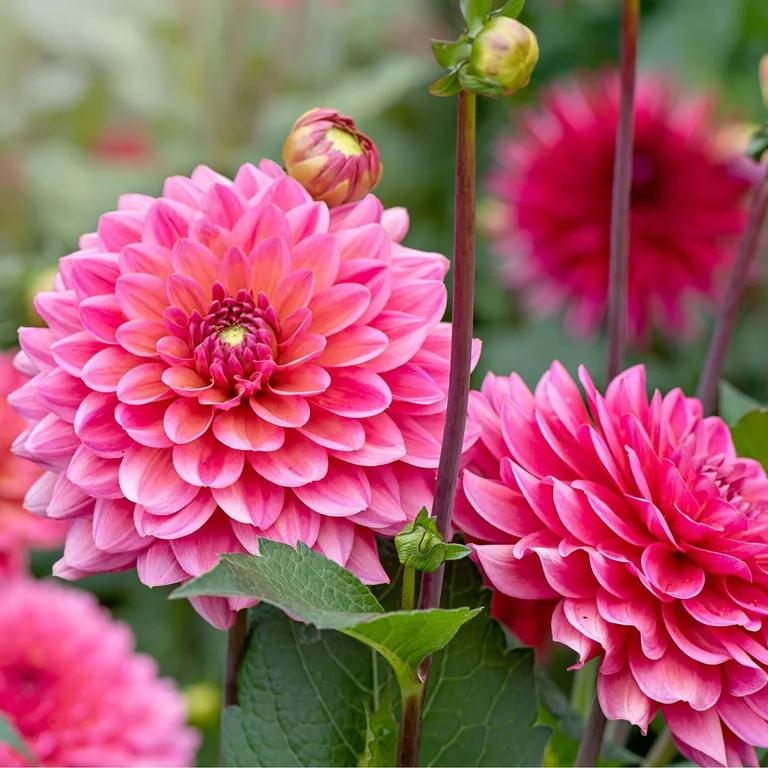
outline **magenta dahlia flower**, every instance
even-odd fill
[[[607,297],[612,175],[618,108],[618,79],[611,73],[596,79],[560,83],[544,95],[540,105],[523,114],[519,134],[500,138],[488,184],[491,200],[488,231],[509,286],[522,290],[532,314],[542,314],[566,308],[566,328],[577,335],[595,332],[605,315]],[[724,156],[713,124],[714,106],[711,100],[675,93],[661,78],[641,75],[637,86],[633,177],[631,199],[628,333],[640,341],[655,327],[668,336],[692,328],[691,313],[697,302],[714,299],[733,256],[732,242],[745,223],[742,198],[750,183],[743,163]]]
[[[125,625],[115,622],[90,594],[49,582],[18,579],[0,589],[0,711],[18,731],[39,766],[191,766],[199,740],[195,731],[186,727],[184,700],[170,681],[158,678],[155,662],[149,657],[134,653],[132,633]],[[0,766],[27,766],[27,761],[8,746],[0,742]]]
[[[22,509],[25,495],[41,474],[40,469],[33,463],[15,456],[11,451],[13,440],[24,427],[24,421],[12,408],[8,401],[9,393],[24,383],[25,378],[13,368],[13,353],[0,353],[0,575],[17,574],[25,569],[27,552],[32,549],[57,547],[63,542],[67,524],[63,522],[42,519]]]
[[[233,182],[201,166],[188,178],[170,177],[160,199],[134,195],[121,198],[118,211],[101,216],[97,233],[82,237],[80,251],[61,259],[57,291],[37,294],[36,307],[49,327],[21,329],[21,367],[35,377],[14,399],[31,426],[17,441],[16,450],[47,468],[34,502],[52,518],[75,518],[55,573],[66,578],[136,566],[140,580],[150,586],[180,582],[212,568],[221,552],[256,552],[259,536],[294,544],[300,540],[373,584],[387,580],[377,555],[374,533],[394,535],[431,500],[443,429],[451,327],[444,323],[446,258],[400,245],[409,223],[403,209],[384,210],[375,196],[330,211],[273,163],[264,160],[259,167],[243,165]],[[199,598],[194,605],[212,622],[224,628],[233,620],[225,599]]]
[[[487,378],[471,404],[471,422],[483,432],[468,454],[455,521],[474,542],[474,555],[493,589],[511,598],[540,602],[543,622],[551,615],[551,637],[578,653],[577,668],[593,657],[601,657],[597,687],[601,705],[608,718],[629,720],[644,730],[660,708],[683,754],[703,765],[757,765],[753,746],[768,747],[768,541],[768,477],[757,461],[737,458],[727,425],[717,417],[702,418],[701,403],[677,390],[647,398],[644,368],[633,368],[616,377],[602,397],[583,368],[579,371],[587,402],[563,367],[555,362],[532,393],[517,375]]]

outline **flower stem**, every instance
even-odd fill
[[[751,208],[747,225],[741,240],[722,302],[717,316],[704,367],[700,377],[697,389],[697,396],[702,401],[704,416],[711,415],[716,410],[719,381],[722,375],[726,354],[733,332],[739,309],[739,305],[749,276],[749,272],[760,245],[760,235],[768,210],[768,163],[756,183],[753,191]]]
[[[235,622],[228,632],[223,695],[222,720],[222,734],[224,713],[227,707],[237,705],[239,700],[238,685],[238,676],[246,648],[247,640],[248,621],[247,610],[239,610],[236,615]],[[224,765],[223,756],[223,737],[220,746],[220,765]]]
[[[417,766],[419,757],[424,687],[424,683],[420,683],[402,692],[402,710],[398,748],[397,767],[406,767]]]
[[[433,509],[437,517],[437,528],[447,541],[449,536],[467,413],[470,377],[473,322],[475,256],[475,174],[476,98],[473,93],[463,90],[458,95],[454,245],[454,288],[453,292],[451,354],[445,426],[438,469]],[[439,608],[444,569],[443,564],[434,572],[423,575],[419,603],[420,608]]]
[[[624,0],[622,16],[622,35],[619,113],[614,161],[611,214],[609,283],[608,298],[608,348],[607,377],[609,381],[619,373],[623,365],[626,330],[631,189],[632,175],[634,131],[634,104],[636,72],[637,39],[639,16],[639,0]]]
[[[416,588],[416,569],[408,566],[404,566],[402,586],[402,595],[401,608],[405,611],[409,611],[414,609]]]
[[[573,767],[596,766],[602,745],[603,736],[607,722],[600,706],[598,698],[594,697],[589,717],[582,737]]]
[[[671,734],[669,729],[665,728],[663,732],[657,737],[642,764],[644,766],[667,766],[674,758],[677,753],[677,748]]]

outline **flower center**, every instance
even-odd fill
[[[196,370],[202,377],[213,379],[215,386],[231,395],[251,396],[262,388],[276,368],[275,358],[277,354],[279,331],[279,320],[276,312],[262,292],[256,298],[251,291],[241,290],[231,297],[219,283],[213,287],[213,299],[204,317],[195,311],[189,317],[189,342],[194,351],[194,362]]]
[[[327,130],[324,135],[327,140],[330,141],[332,148],[347,156],[355,156],[363,154],[363,149],[360,143],[354,135],[346,131],[336,127],[332,127]]]

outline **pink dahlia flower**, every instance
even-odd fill
[[[606,310],[609,256],[611,192],[618,105],[618,80],[612,73],[599,78],[558,84],[543,96],[541,104],[523,115],[519,134],[500,138],[488,185],[493,200],[488,230],[508,284],[524,292],[531,312],[541,314],[566,307],[566,326],[574,334],[592,333],[599,327]],[[714,108],[710,100],[675,93],[661,79],[646,75],[639,78],[636,100],[634,160],[631,202],[628,324],[630,336],[642,340],[654,326],[669,336],[690,329],[692,306],[697,299],[712,300],[717,294],[721,276],[733,260],[732,242],[746,221],[741,199],[750,182],[742,164],[721,154],[717,131],[712,127]]]
[[[199,740],[196,733],[185,726],[185,704],[172,682],[158,678],[154,660],[133,652],[133,639],[128,627],[114,621],[91,595],[49,582],[18,579],[0,589],[0,711],[18,731],[39,766],[191,766]],[[0,766],[24,766],[29,763],[5,744],[0,743]]]
[[[555,362],[532,393],[516,374],[508,378],[489,376],[471,402],[471,421],[483,434],[468,454],[456,516],[457,523],[475,543],[474,554],[492,588],[510,598],[538,602],[543,623],[551,616],[551,637],[578,653],[577,668],[593,657],[601,657],[598,681],[599,701],[608,718],[629,720],[644,730],[660,708],[683,754],[703,765],[757,765],[753,745],[768,747],[768,536],[768,478],[758,462],[736,456],[728,427],[717,417],[703,418],[700,402],[676,390],[647,398],[644,368],[633,368],[616,377],[602,397],[583,368],[579,371],[587,402],[562,366]]]
[[[23,570],[26,564],[26,555],[30,549],[57,547],[63,542],[67,524],[39,518],[24,510],[22,505],[26,493],[42,472],[33,463],[15,456],[11,451],[13,440],[24,427],[24,421],[11,407],[8,401],[9,393],[23,384],[25,378],[14,369],[13,354],[0,352],[0,575],[15,574]]]
[[[451,326],[444,324],[446,258],[401,246],[409,222],[403,209],[384,210],[375,196],[330,211],[273,163],[266,161],[241,167],[233,182],[202,166],[190,178],[170,177],[159,199],[134,195],[121,197],[118,211],[101,216],[97,233],[82,237],[80,251],[61,259],[57,290],[37,295],[36,307],[49,327],[21,329],[21,367],[35,377],[15,395],[14,403],[31,422],[15,449],[48,469],[29,498],[51,518],[75,518],[55,573],[66,578],[136,566],[140,580],[150,586],[180,582],[209,570],[223,552],[256,552],[259,536],[295,544],[299,539],[373,584],[387,580],[377,555],[374,533],[393,535],[431,499],[444,420]],[[224,599],[200,598],[194,604],[214,624],[226,627],[233,619]]]

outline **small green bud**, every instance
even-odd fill
[[[490,96],[495,89],[501,95],[509,95],[527,85],[538,59],[539,51],[536,37],[530,29],[515,19],[500,15],[492,18],[482,29],[474,39],[466,72],[471,81],[486,85]]]
[[[444,561],[460,559],[467,556],[471,550],[461,544],[446,543],[437,529],[436,518],[429,517],[426,508],[422,508],[415,520],[404,528],[395,538],[395,542],[400,562],[404,565],[423,572],[433,573]]]

